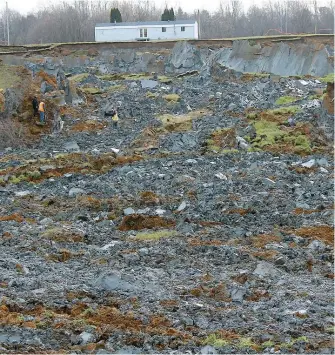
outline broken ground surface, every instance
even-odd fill
[[[59,110],[64,122],[64,130],[50,134],[42,129],[42,140],[26,149],[6,149],[0,158],[0,232],[1,352],[152,353],[190,352],[250,353],[279,351],[283,353],[332,353],[333,331],[333,164],[328,129],[331,118],[322,107],[325,84],[315,79],[271,78],[267,76],[247,75],[229,81],[198,74],[177,79],[142,74],[107,77],[100,74],[82,73],[69,79],[73,92],[78,93],[78,106],[64,105]],[[112,106],[119,106],[120,126],[114,130],[110,118],[102,114]],[[296,126],[291,128],[287,123],[289,116],[294,118]],[[26,119],[27,128],[35,127],[35,123]]]

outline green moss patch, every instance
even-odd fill
[[[281,96],[283,97],[279,97],[276,101],[275,104],[278,105],[284,105],[294,102],[298,100],[298,98],[290,96]]]
[[[256,119],[258,116],[259,115],[255,112],[251,112],[247,114],[247,118],[250,119]]]
[[[82,88],[81,90],[88,94],[94,95],[101,94],[104,92],[101,89],[93,87],[88,87],[86,88]]]
[[[79,83],[87,78],[90,75],[87,73],[80,73],[82,74],[79,74],[69,77],[70,82],[71,81],[75,81],[73,82]]]
[[[109,92],[116,92],[123,91],[127,88],[126,87],[125,85],[113,85],[109,87],[108,87],[106,91]]]
[[[334,81],[334,73],[329,73],[329,74],[321,78],[320,77],[320,81],[325,82],[325,83],[329,82],[333,83]]]
[[[172,83],[172,79],[168,77],[163,75],[164,76],[158,76],[158,80],[162,83],[167,84]]]
[[[153,76],[147,73],[114,73],[112,74],[107,74],[99,76],[98,77],[102,80],[110,81],[119,80],[136,80],[151,79],[152,77]]]
[[[248,337],[245,338],[240,338],[238,343],[237,346],[239,348],[252,348],[258,345],[256,344],[252,341],[252,338]]]
[[[147,73],[134,73],[132,74],[125,74],[124,76],[124,80],[136,80],[151,79],[152,77],[153,76]]]
[[[304,155],[311,153],[311,143],[309,138],[304,131],[304,127],[300,124],[295,127],[288,127],[282,126],[274,122],[261,120],[254,123],[255,131],[256,129],[256,139],[252,143],[252,148],[255,148],[280,153],[294,153]]]
[[[268,113],[276,115],[289,114],[294,114],[300,111],[300,110],[299,106],[295,105],[294,106],[290,106],[277,108],[272,110],[268,110]]]
[[[229,344],[229,343],[227,340],[223,339],[218,335],[214,333],[209,335],[208,335],[206,339],[203,342],[204,345],[210,345],[214,347],[219,348],[223,347]]]

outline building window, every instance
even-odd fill
[[[185,26],[182,26],[181,29],[182,32],[185,32]]]
[[[147,36],[147,28],[141,28],[140,31],[140,37],[142,38],[146,38]]]
[[[162,32],[166,32],[166,27],[162,27]]]

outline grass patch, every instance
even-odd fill
[[[316,100],[321,100],[323,99],[323,95],[319,94],[314,94],[316,95],[310,95],[308,98],[308,100],[313,100],[318,99]]]
[[[107,92],[110,92],[123,91],[127,88],[126,87],[125,85],[113,85],[107,88]]]
[[[153,76],[147,73],[113,73],[111,74],[99,75],[98,78],[102,80],[108,81],[127,80],[136,80],[151,79],[152,77]]]
[[[230,343],[226,340],[221,338],[217,335],[214,333],[209,335],[208,335],[206,339],[203,341],[203,345],[210,345],[214,347],[220,348],[225,346],[229,344]]]
[[[120,80],[124,80],[123,74],[118,73],[114,73],[112,74],[98,75],[98,78],[102,80],[109,81]]]
[[[100,173],[111,169],[115,166],[127,164],[143,159],[140,155],[126,156],[121,156],[115,157],[115,153],[105,153],[98,156],[80,153],[70,153],[68,154],[59,154],[52,158],[43,160],[41,159],[34,164],[25,165],[14,167],[8,167],[5,169],[0,169],[0,177],[7,175],[10,175],[8,183],[19,183],[22,181],[28,181],[39,182],[52,177],[60,177],[67,173],[74,173],[91,174]],[[35,178],[35,171],[39,170],[41,165],[53,165],[55,168],[45,171],[40,171],[41,175]]]
[[[321,78],[320,77],[320,81],[327,83],[328,82],[334,83],[334,73],[329,73],[329,74]]]
[[[298,100],[298,98],[290,96],[281,96],[283,97],[279,97],[275,102],[276,105],[284,105],[294,102]]]
[[[180,101],[180,96],[176,94],[166,94],[168,95],[163,95],[163,98],[168,101],[171,102],[176,102]]]
[[[71,81],[75,81],[73,82],[79,83],[87,78],[90,75],[87,73],[80,73],[82,74],[79,74],[69,77],[70,82]]]
[[[147,98],[151,98],[154,99],[159,97],[159,94],[158,93],[148,92],[147,91],[146,95]]]
[[[240,150],[236,149],[232,148],[234,149],[225,149],[221,150],[221,153],[224,154],[235,154],[240,152],[238,151]]]
[[[258,345],[256,344],[252,341],[252,338],[248,337],[245,338],[240,338],[238,344],[237,343],[238,348],[252,348]]]
[[[172,83],[172,79],[168,77],[163,75],[164,76],[158,76],[158,81],[160,81],[162,83],[167,84]]]
[[[299,106],[295,105],[294,106],[290,106],[278,108],[271,110],[266,111],[270,114],[278,115],[287,114],[294,114],[300,111],[300,110]]]
[[[20,77],[18,74],[21,67],[8,65],[0,64],[0,89],[5,89],[18,85],[21,81]]]
[[[304,155],[311,153],[311,143],[309,138],[304,132],[304,127],[298,126],[294,128],[286,127],[283,128],[275,122],[261,120],[255,122],[254,125],[256,132],[257,137],[252,144],[252,148],[262,149],[274,152],[285,153],[294,153]]]
[[[181,115],[176,115],[166,114],[156,117],[163,123],[163,127],[167,130],[171,132],[172,131],[184,131],[191,130],[192,128],[192,120],[200,118],[207,114],[209,112],[206,110],[199,110],[197,111],[193,111],[187,114]]]
[[[103,92],[101,89],[93,87],[89,87],[85,88],[80,89],[87,94],[95,95],[100,94],[104,93]]]
[[[175,231],[164,230],[162,231],[158,231],[146,233],[138,233],[136,236],[136,240],[144,240],[142,241],[150,240],[148,241],[154,240],[158,240],[162,238],[169,238],[177,235],[177,232]]]
[[[259,115],[255,112],[251,112],[247,114],[247,119],[256,119],[258,116]]]
[[[212,132],[210,137],[206,142],[206,147],[208,151],[210,151],[228,153],[236,152],[238,150],[234,149],[236,145],[236,133],[234,128],[221,128],[223,129],[218,129],[213,132]]]
[[[264,138],[258,145],[259,147],[263,147],[270,144],[274,144],[277,140],[284,136],[286,134],[282,131],[281,131],[277,124],[273,122],[263,121],[256,121],[254,125],[257,135],[262,136],[264,136]]]
[[[239,334],[236,333],[232,330],[222,330],[224,329],[214,332],[216,333],[209,334],[203,342],[203,345],[210,345],[214,347],[220,348],[232,343],[240,338]]]
[[[136,80],[151,79],[152,77],[153,76],[147,73],[134,73],[132,74],[126,74],[122,77],[124,77],[124,80]]]

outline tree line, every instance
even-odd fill
[[[256,36],[285,33],[311,33],[334,32],[334,0],[329,0],[326,6],[318,0],[311,0],[307,1],[301,0],[270,0],[262,5],[254,5],[245,10],[242,0],[222,0],[218,8],[212,12],[204,10],[187,13],[180,6],[177,10],[158,7],[153,1],[145,0],[98,0],[94,1],[82,0],[76,0],[69,3],[64,1],[60,3],[47,5],[44,8],[27,15],[23,15],[16,11],[9,9],[10,44],[17,45],[21,44],[94,41],[94,28],[96,23],[113,22],[118,22],[195,19],[200,21],[200,35],[202,39],[213,38],[224,38],[244,36]],[[0,41],[3,45],[6,41],[6,19],[5,8],[0,13]],[[113,12],[113,18],[111,9],[118,10]]]

